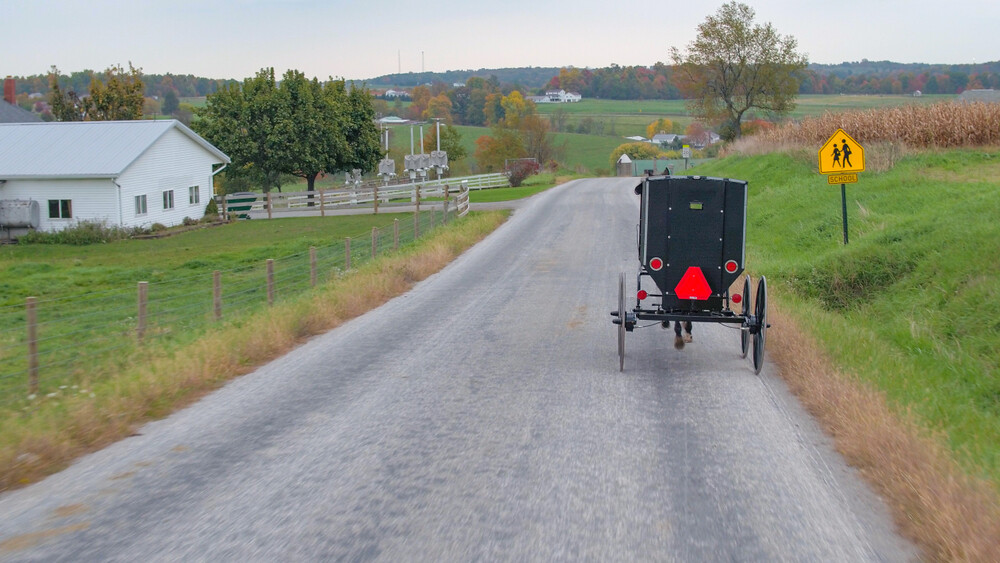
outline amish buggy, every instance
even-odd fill
[[[754,372],[759,374],[763,366],[766,329],[767,288],[765,276],[760,278],[751,308],[751,276],[745,275],[741,292],[729,293],[745,269],[745,232],[748,183],[740,180],[704,177],[659,176],[645,178],[634,190],[640,197],[640,214],[637,228],[639,268],[637,273],[634,306],[627,307],[625,271],[619,275],[618,310],[610,312],[617,329],[620,372],[624,369],[626,332],[659,324],[666,328],[671,323],[720,323],[733,326],[740,331],[741,357],[745,358],[750,350]],[[740,313],[733,312],[733,304],[740,305]],[[637,325],[641,321],[652,321],[645,325]]]

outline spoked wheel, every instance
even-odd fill
[[[620,363],[620,372],[623,371],[625,352],[625,338],[626,328],[625,324],[626,316],[625,294],[624,290],[625,282],[625,275],[623,271],[620,275],[619,285],[618,330],[618,352]]]
[[[742,293],[742,309],[744,318],[748,317],[750,309],[750,301],[751,281],[749,276],[746,276],[744,287]],[[745,327],[741,327],[740,335],[741,343],[741,358],[746,358],[750,345],[751,336],[749,332],[749,327],[743,326]]]
[[[767,302],[766,278],[763,275],[759,281],[755,303],[755,320],[759,327],[753,336],[753,344],[752,359],[755,373],[759,374],[763,366],[765,342],[766,338],[767,320],[766,314]]]

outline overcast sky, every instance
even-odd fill
[[[684,47],[693,39],[698,24],[722,5],[723,1],[646,1],[448,0],[413,3],[396,0],[197,0],[117,1],[3,0],[0,12],[0,76],[42,74],[53,64],[67,72],[131,63],[149,73],[191,74],[213,78],[246,78],[265,66],[281,72],[294,67],[309,76],[363,79],[401,71],[434,71],[533,66],[603,67],[609,65],[648,65],[667,60],[670,46]],[[1000,60],[1000,0],[839,0],[833,1],[757,0],[746,2],[755,9],[758,23],[771,22],[781,34],[794,36],[812,63],[837,63],[864,59],[930,63],[968,63]]]

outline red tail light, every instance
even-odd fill
[[[663,266],[663,260],[657,257],[655,257],[649,260],[649,266],[653,271],[659,271]]]
[[[733,295],[732,294],[731,299],[733,303],[737,304],[741,303],[742,299],[742,298],[741,294],[737,293]]]
[[[637,292],[637,296],[638,300],[645,300],[648,296],[648,292],[644,290],[640,290]]]

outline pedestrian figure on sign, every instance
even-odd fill
[[[845,138],[841,140],[843,145],[842,151],[843,157],[842,168],[852,165],[850,161],[850,156],[852,152],[847,143]]]
[[[833,164],[835,165],[840,163],[840,156],[841,152],[837,144],[835,143],[834,142],[833,151]]]

